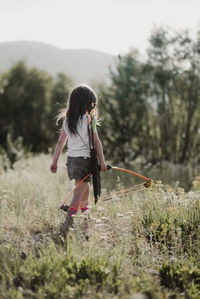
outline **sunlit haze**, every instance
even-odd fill
[[[92,49],[105,52],[112,54],[121,54],[130,50],[130,48],[136,48],[143,52],[147,46],[150,33],[154,26],[167,26],[173,29],[189,29],[192,33],[200,29],[200,0],[0,0],[0,42],[21,40],[38,41],[47,43],[65,49]]]

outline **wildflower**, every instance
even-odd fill
[[[131,212],[127,212],[126,215],[130,215],[133,216],[133,213]]]
[[[193,186],[193,189],[197,191],[199,188],[200,190],[200,181],[198,180],[196,180],[192,182]],[[197,177],[196,176],[196,178],[197,178]]]
[[[119,214],[118,212],[117,217],[124,217],[124,214]]]
[[[92,216],[91,220],[96,222],[97,223],[101,223],[101,220],[96,218],[93,218]]]
[[[100,237],[99,240],[102,241],[107,240],[107,236],[104,235]]]
[[[155,182],[158,184],[162,184],[162,182],[163,181],[159,180]]]
[[[98,207],[97,208],[98,211],[103,211],[104,209],[104,208],[100,206]]]
[[[167,189],[167,193],[168,192],[172,193],[174,191],[172,187],[168,187]]]
[[[185,192],[183,188],[179,187],[180,188],[177,188],[178,193],[184,193]]]
[[[158,223],[154,221],[151,225],[152,225],[153,228],[156,228],[158,225]]]

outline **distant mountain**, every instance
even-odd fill
[[[54,46],[39,42],[21,41],[17,41],[15,42],[10,42],[0,43],[0,73],[1,73],[20,60],[24,60],[28,66],[34,66],[47,71],[52,75],[54,75],[59,72],[63,72],[71,77],[77,85],[78,84],[84,82],[89,83],[96,81],[108,81],[109,67],[110,65],[114,69],[114,56],[101,52],[92,50],[82,49],[78,50],[74,49],[70,50],[61,49]]]

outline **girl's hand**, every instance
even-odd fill
[[[56,173],[57,171],[57,163],[52,163],[50,167],[50,171],[53,173]]]
[[[106,170],[107,172],[107,163],[106,165],[104,161],[103,163],[100,164],[101,168],[101,171],[105,172]]]

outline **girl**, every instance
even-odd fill
[[[60,155],[68,138],[67,165],[68,176],[70,180],[75,179],[75,183],[78,184],[87,174],[91,172],[91,165],[89,143],[89,138],[86,111],[91,112],[92,106],[97,106],[98,99],[94,91],[86,85],[79,85],[71,91],[69,98],[68,106],[66,111],[59,114],[57,121],[62,118],[65,118],[61,132],[55,149],[50,169],[51,173],[56,173],[57,169],[57,163]],[[74,192],[73,197],[69,205],[68,215],[72,220],[72,215],[76,215],[79,206],[83,214],[88,208],[89,186],[90,177],[80,184],[80,185]],[[97,153],[97,156],[101,167],[101,171],[106,171],[107,169],[105,162],[102,145],[97,133],[96,128],[94,128],[94,141]]]

